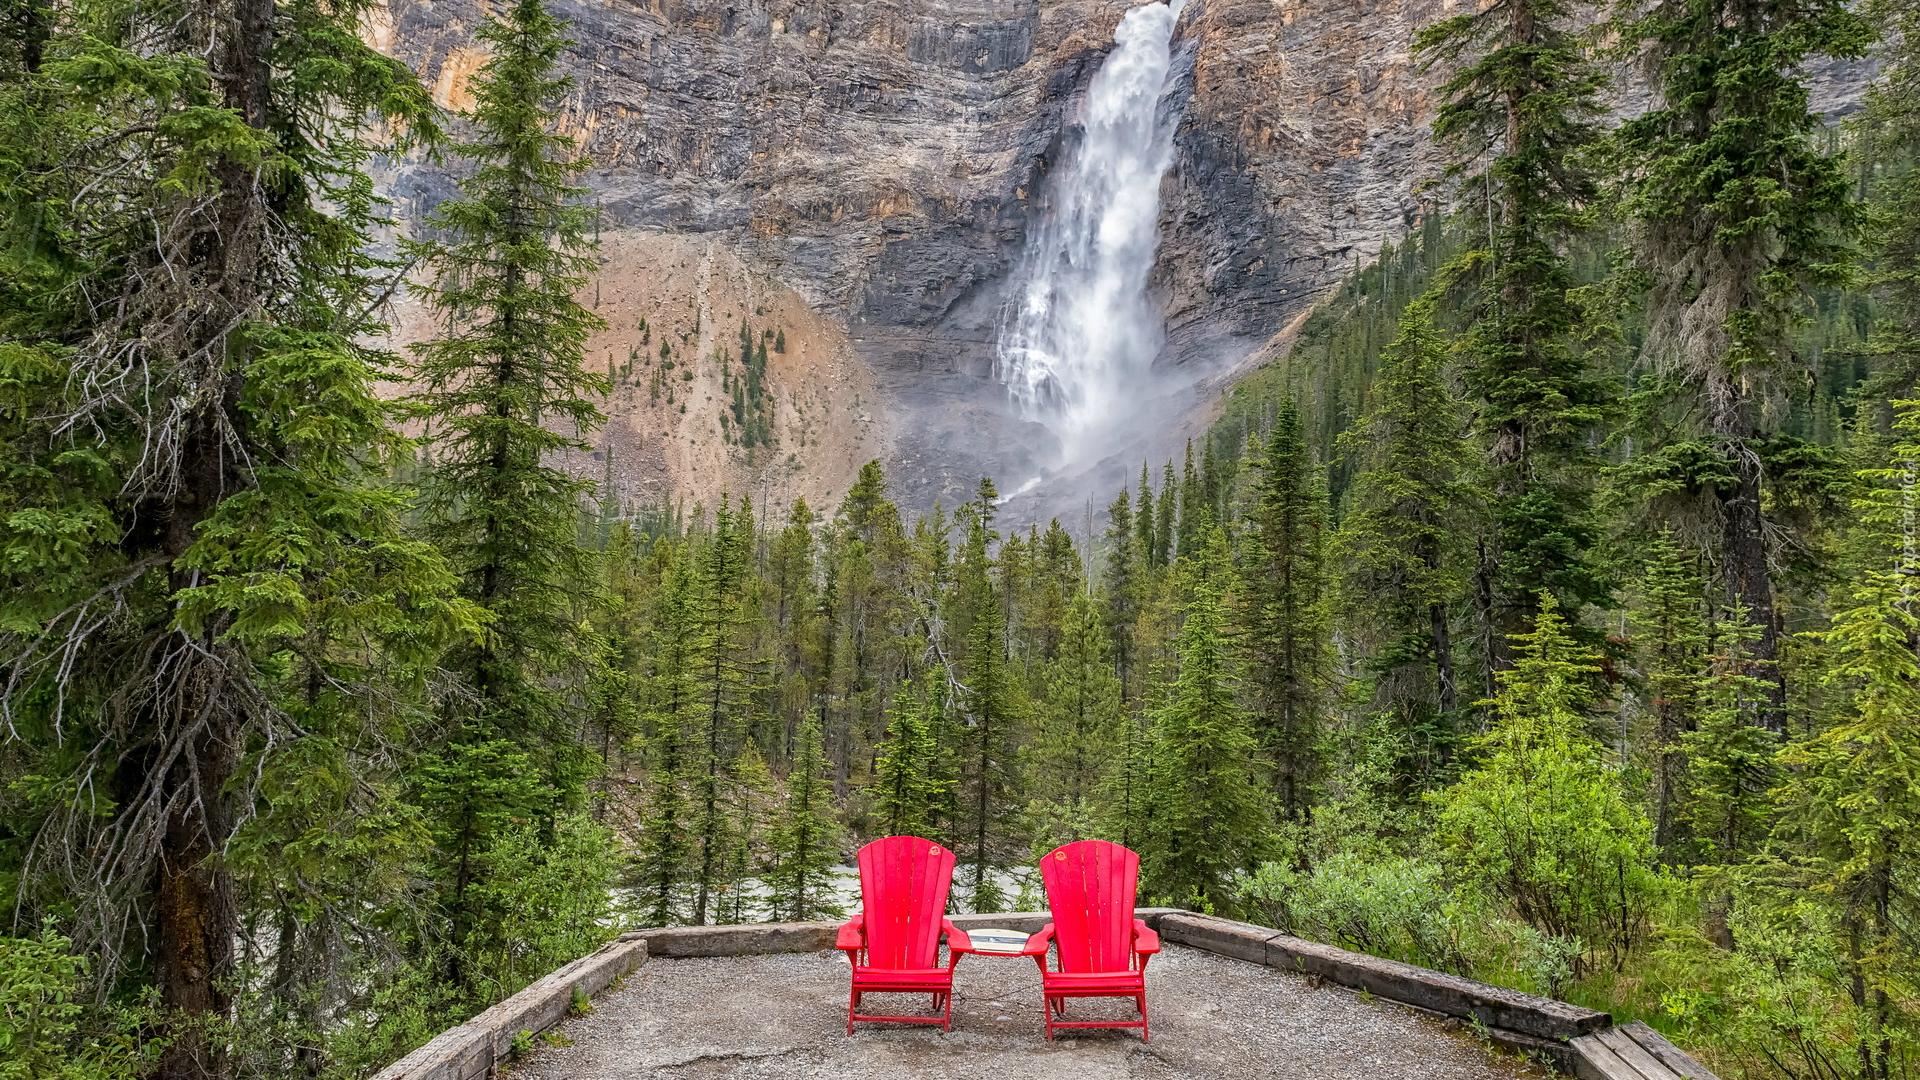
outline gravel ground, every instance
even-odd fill
[[[685,1078],[831,1078],[835,1080],[1018,1080],[1070,1077],[1075,1080],[1313,1078],[1317,1080],[1536,1080],[1548,1074],[1482,1048],[1458,1028],[1403,1007],[1312,983],[1305,977],[1170,945],[1147,969],[1153,1042],[1143,1045],[1136,1030],[1061,1031],[1051,1045],[1044,1040],[1037,971],[1025,958],[967,957],[957,969],[953,1032],[943,1035],[937,1026],[862,1024],[851,1039],[844,1034],[848,970],[837,953],[648,961],[619,988],[602,995],[593,1014],[564,1023],[555,1046],[542,1045],[512,1068],[517,1080],[681,1080]],[[1074,1002],[1070,1015],[1077,1019],[1123,1018],[1131,1005],[1117,1001]],[[903,998],[869,998],[866,1007],[916,1009]]]

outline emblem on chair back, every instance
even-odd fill
[[[858,852],[868,966],[894,969],[933,968],[937,962],[939,940],[956,858],[953,852],[938,844],[919,837],[893,836],[871,842]]]
[[[1105,841],[1089,840],[1065,845],[1041,859],[1042,875],[1055,927],[1055,940],[1061,972],[1123,972],[1134,968],[1133,925],[1139,856],[1121,845]]]

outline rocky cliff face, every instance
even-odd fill
[[[674,491],[709,500],[723,488],[781,502],[799,494],[830,506],[868,456],[888,463],[898,498],[911,506],[963,499],[983,473],[1018,482],[1047,464],[1048,433],[1012,415],[993,376],[994,336],[1031,215],[1071,133],[1077,99],[1109,47],[1127,0],[556,0],[556,11],[573,22],[575,91],[567,117],[595,164],[589,181],[603,210],[605,277],[596,298],[615,325],[595,348],[623,373],[607,441],[619,487],[634,496]],[[1168,317],[1161,368],[1221,371],[1272,344],[1324,289],[1414,224],[1422,210],[1416,191],[1438,171],[1425,131],[1430,85],[1409,56],[1413,29],[1449,11],[1455,0],[1190,0],[1176,33],[1172,106],[1184,110],[1173,167],[1163,186],[1162,247],[1151,290]],[[482,61],[470,41],[483,10],[476,0],[390,0],[375,41],[417,67],[444,105],[463,105],[466,80]],[[756,334],[784,332],[800,360],[773,364],[773,445],[743,446],[723,419],[741,320]],[[439,173],[413,168],[393,181],[404,211],[421,212],[449,189]],[[672,318],[674,401],[658,395],[657,319]],[[1160,444],[1126,449],[1084,481],[1112,486]]]

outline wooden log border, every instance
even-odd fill
[[[623,936],[589,955],[562,967],[462,1024],[446,1031],[374,1076],[374,1080],[480,1080],[493,1074],[495,1066],[509,1056],[514,1038],[524,1031],[537,1034],[551,1028],[567,1016],[574,1003],[576,990],[589,998],[646,961],[649,952],[646,940]]]
[[[1641,1023],[1615,1028],[1608,1013],[1407,964],[1358,953],[1287,935],[1267,927],[1186,912],[1174,912],[1159,916],[1156,927],[1163,939],[1253,963],[1301,973],[1436,1014],[1475,1022],[1496,1042],[1531,1056],[1546,1058],[1561,1072],[1590,1080],[1717,1080],[1711,1073]],[[1620,1051],[1628,1035],[1652,1048],[1648,1061],[1656,1060],[1671,1072],[1654,1072],[1645,1064],[1632,1075],[1601,1070],[1591,1058]]]

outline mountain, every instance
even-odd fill
[[[593,301],[612,326],[593,347],[619,380],[600,450],[574,468],[609,477],[625,500],[712,500],[724,490],[780,505],[797,496],[830,508],[864,460],[881,458],[904,505],[958,502],[984,473],[1012,485],[1045,472],[1054,451],[1050,433],[1017,415],[994,376],[995,341],[1018,262],[1050,176],[1073,139],[1077,105],[1129,4],[1112,0],[655,0],[647,4],[566,0],[555,9],[573,22],[567,123],[594,162],[588,181],[602,212],[602,272]],[[1058,512],[1111,489],[1202,425],[1217,380],[1284,345],[1287,330],[1327,289],[1417,222],[1440,162],[1426,135],[1431,82],[1409,54],[1413,30],[1452,9],[1451,0],[1192,0],[1179,15],[1164,108],[1180,110],[1172,165],[1162,185],[1160,246],[1148,297],[1164,311],[1168,337],[1155,366],[1189,383],[1106,460],[1038,488],[1025,513]],[[464,104],[467,78],[485,61],[470,39],[483,11],[473,0],[394,0],[378,13],[374,42],[418,69],[444,107]],[[742,321],[755,342],[785,341],[767,357],[766,442],[746,439],[730,413]],[[451,190],[443,170],[410,161],[386,178],[403,217],[417,218]],[[1843,71],[1830,97],[1849,101],[1860,79]]]

